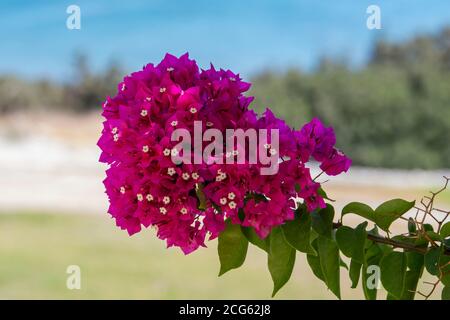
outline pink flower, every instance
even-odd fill
[[[118,87],[117,96],[107,98],[103,106],[105,120],[98,144],[102,151],[100,161],[109,165],[104,183],[110,204],[108,211],[121,229],[125,229],[131,235],[140,231],[142,227],[153,227],[157,229],[157,236],[171,246],[179,247],[186,255],[205,244],[206,239],[214,239],[224,230],[226,218],[233,223],[253,227],[260,237],[265,238],[274,227],[294,218],[293,208],[295,204],[292,198],[301,197],[306,204],[309,211],[326,206],[318,191],[320,183],[313,181],[306,165],[311,157],[320,162],[322,170],[332,176],[348,170],[352,161],[335,148],[335,136],[332,128],[326,128],[318,119],[314,119],[299,130],[293,129],[267,109],[260,118],[249,106],[254,98],[243,95],[250,87],[250,83],[245,82],[236,74],[228,70],[217,70],[211,65],[210,69],[200,71],[195,61],[190,59],[187,54],[177,57],[167,54],[159,65],[148,64],[142,70],[125,77]],[[260,175],[261,163],[251,163],[247,157],[244,164],[213,164],[214,158],[233,156],[246,151],[246,146],[236,145],[236,154],[220,154],[201,164],[174,164],[171,157],[179,151],[174,148],[177,142],[171,141],[172,131],[182,128],[193,134],[194,121],[202,121],[203,129],[214,128],[224,133],[226,129],[267,129],[268,133],[264,146],[258,141],[257,147],[267,151],[267,155],[275,155],[279,161],[279,173],[272,175]],[[270,132],[273,128],[279,131],[278,149],[274,147]]]

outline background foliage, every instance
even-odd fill
[[[269,106],[291,125],[296,127],[314,117],[320,117],[326,124],[334,126],[340,147],[359,165],[404,168],[419,168],[428,169],[449,167],[450,161],[450,61],[450,27],[432,35],[421,35],[400,44],[378,40],[373,47],[371,57],[365,65],[355,69],[348,66],[345,60],[322,59],[315,70],[307,72],[297,69],[290,69],[283,72],[268,70],[254,76],[251,94],[256,97],[255,108],[260,111]],[[125,73],[117,62],[112,62],[107,69],[96,72],[90,70],[86,56],[76,55],[74,62],[74,75],[64,83],[45,80],[31,81],[8,75],[0,76],[0,115],[14,111],[51,109],[69,111],[84,112],[100,108],[103,98],[115,92],[117,84]]]

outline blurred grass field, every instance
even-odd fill
[[[219,267],[216,250],[217,240],[210,242],[208,248],[201,249],[186,257],[177,249],[166,249],[164,243],[156,238],[153,231],[147,230],[131,237],[114,226],[114,221],[105,216],[16,212],[7,214],[0,214],[0,299],[202,299],[269,299],[272,288],[270,276],[266,266],[266,255],[251,246],[245,264],[240,269],[231,271],[218,279],[217,274]],[[304,254],[297,254],[297,262],[291,279],[275,298],[284,299],[335,299],[322,282],[314,277],[307,264]],[[69,290],[66,286],[66,268],[70,265],[78,265],[81,269],[81,290]],[[361,288],[351,289],[346,271],[341,269],[343,299],[363,299]],[[380,297],[385,298],[383,292]]]

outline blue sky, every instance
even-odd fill
[[[101,69],[112,59],[119,60],[128,71],[134,70],[149,62],[157,62],[168,52],[178,55],[188,51],[204,68],[211,62],[220,67],[228,68],[247,76],[266,68],[285,68],[289,66],[313,67],[320,56],[347,56],[352,64],[357,65],[366,60],[372,41],[378,37],[393,39],[402,39],[410,37],[419,32],[433,32],[445,25],[450,25],[450,0],[343,0],[339,1],[297,0],[195,0],[187,1],[177,0],[123,1],[91,0],[51,1],[2,0],[0,7],[0,32],[1,46],[0,73],[14,73],[33,78],[48,77],[59,79],[69,79],[74,52],[86,52],[94,69]],[[366,9],[371,3],[381,7],[382,30],[367,30],[366,25]],[[66,25],[66,9],[71,3],[81,7],[81,30],[67,30]]]

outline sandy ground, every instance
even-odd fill
[[[0,212],[24,210],[80,213],[105,213],[107,209],[107,202],[102,183],[106,167],[98,162],[100,152],[96,145],[101,129],[101,117],[96,114],[85,116],[71,115],[30,115],[23,114],[0,118],[0,191]],[[338,177],[332,177],[324,186],[331,198],[337,199],[336,206],[339,208],[349,201],[361,201],[372,205],[376,205],[388,199],[399,197],[410,199],[419,199],[425,191],[438,188],[444,181],[442,176],[450,174],[450,170],[426,171],[414,171],[375,169],[353,167],[349,172]],[[329,178],[321,177],[323,182]]]

